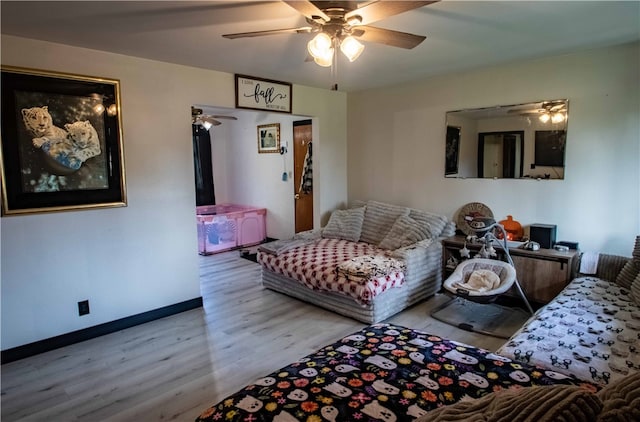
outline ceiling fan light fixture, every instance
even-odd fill
[[[325,57],[316,57],[314,58],[314,62],[320,66],[325,67],[329,67],[332,65],[333,59],[333,54],[332,52]],[[333,51],[333,50],[334,49],[330,50]]]
[[[211,122],[204,120],[202,122],[202,126],[207,130],[212,129],[210,128],[214,126],[213,125]]]
[[[364,45],[357,40],[353,36],[348,36],[343,39],[340,45],[340,48],[343,54],[348,58],[350,62],[353,62],[360,56],[364,49]]]
[[[539,116],[539,120],[543,123],[547,123],[550,119],[550,117],[548,113],[544,113]]]
[[[551,122],[554,123],[560,123],[564,122],[565,118],[564,114],[559,112],[555,113],[551,116]]]
[[[337,60],[337,51],[339,44],[343,53],[352,62],[356,60],[365,48],[360,42],[351,37],[360,37],[364,41],[378,43],[400,48],[411,49],[420,44],[427,37],[393,30],[370,26],[369,24],[398,14],[408,12],[438,1],[374,1],[354,2],[340,1],[282,0],[289,6],[305,17],[306,21],[310,26],[292,28],[265,30],[221,35],[230,39],[255,37],[279,34],[305,34],[312,33],[316,34],[312,40],[308,42],[307,47],[309,54],[318,65],[327,67],[331,66],[334,77],[337,72],[334,67]]]
[[[308,51],[315,58],[325,58],[333,53],[333,45],[331,37],[327,34],[323,32],[319,32],[307,45]]]

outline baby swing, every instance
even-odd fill
[[[443,282],[443,287],[455,297],[432,311],[431,316],[441,321],[469,331],[477,332],[507,339],[510,335],[509,323],[516,327],[522,324],[534,312],[517,279],[516,271],[509,250],[506,231],[503,226],[490,217],[475,217],[467,223],[483,245],[476,257],[470,258],[470,253],[465,244],[460,252],[461,258],[469,258],[458,265],[450,276]],[[514,284],[530,315],[520,309],[507,307],[493,303],[497,298],[506,293]],[[497,254],[492,244],[495,240],[503,250],[507,262],[488,258]],[[496,323],[508,331],[503,333],[496,329]],[[493,233],[497,230],[502,235],[500,239]]]

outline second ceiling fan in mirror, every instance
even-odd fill
[[[191,107],[192,124],[204,126],[208,131],[211,127],[221,125],[222,123],[219,119],[237,120],[237,118],[233,116],[223,115],[211,115],[203,114],[203,109],[194,107]]]
[[[524,116],[531,115],[537,116],[541,122],[546,123],[550,121],[553,123],[561,123],[567,120],[567,110],[568,100],[553,100],[551,101],[545,101],[535,104],[533,108],[529,105],[522,108],[518,107],[513,108],[508,111],[509,114],[516,114]]]

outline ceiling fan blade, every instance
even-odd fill
[[[427,37],[398,31],[368,26],[358,26],[354,29],[357,31],[364,31],[361,35],[354,34],[354,36],[363,41],[379,43],[400,48],[411,49],[420,44]]]
[[[222,124],[220,121],[207,116],[198,116],[193,118],[192,119],[192,124],[205,126],[205,122],[213,126],[218,126]]]
[[[369,3],[362,7],[351,11],[345,14],[345,19],[347,22],[353,17],[357,16],[361,17],[360,24],[365,25],[378,21],[387,17],[395,15],[437,2],[438,0],[433,1],[376,1]]]
[[[233,116],[223,115],[212,115],[211,118],[218,119],[222,119],[237,120],[237,117]]]
[[[287,4],[296,10],[308,19],[310,19],[319,23],[325,23],[330,21],[330,17],[321,10],[315,5],[311,2],[307,0],[283,0],[283,2]]]
[[[550,108],[549,106],[549,111],[554,112],[559,111],[563,111],[565,108],[565,104],[563,103],[559,103],[554,105],[553,104]]]
[[[225,38],[230,39],[254,37],[283,34],[308,33],[312,31],[312,27],[301,27],[297,28],[279,29],[273,30],[257,31],[241,33],[225,34],[221,35]]]

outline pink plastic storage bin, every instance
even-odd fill
[[[221,205],[201,206],[196,208],[198,229],[198,252],[202,255],[207,255],[218,252],[259,244],[266,239],[266,209],[234,204],[219,204]]]

